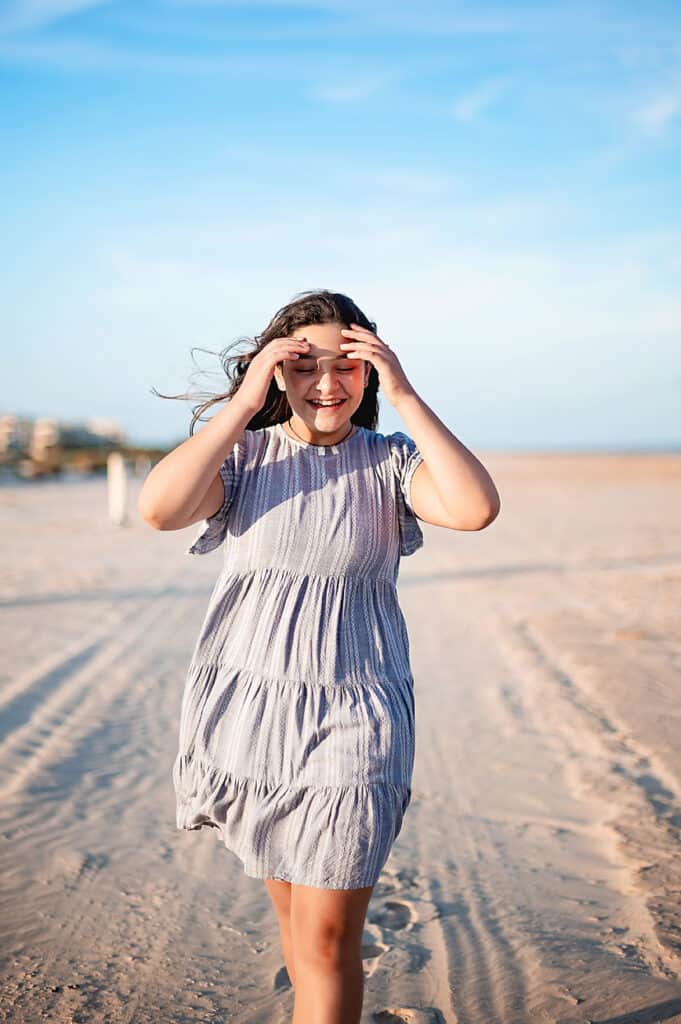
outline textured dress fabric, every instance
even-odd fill
[[[415,746],[415,708],[407,629],[396,587],[400,559],[423,546],[423,534],[411,504],[411,479],[422,457],[414,441],[401,431],[386,436],[362,426],[336,445],[320,446],[292,438],[281,424],[244,432],[219,470],[224,486],[224,505],[204,523],[187,553],[202,554],[223,546],[224,559],[191,659],[181,705],[178,753],[172,769],[179,829],[217,828],[222,841],[241,861],[246,875],[330,889],[353,889],[375,884],[399,831],[410,799]]]

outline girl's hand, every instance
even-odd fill
[[[308,340],[289,337],[274,338],[268,343],[251,359],[246,373],[236,394],[240,401],[257,413],[263,406],[268,393],[276,365],[285,360],[294,360],[309,349]]]
[[[341,329],[342,335],[349,336],[357,340],[342,342],[340,346],[348,357],[368,360],[377,369],[380,386],[387,398],[393,405],[406,394],[415,393],[396,355],[377,335],[353,322],[350,328]]]

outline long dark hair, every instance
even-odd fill
[[[193,436],[195,425],[208,408],[234,397],[242,383],[251,361],[269,342],[279,337],[288,337],[299,327],[314,324],[337,323],[347,328],[353,322],[376,333],[376,326],[348,296],[327,290],[299,292],[293,300],[279,309],[261,334],[251,337],[240,338],[219,353],[220,362],[231,386],[224,393],[199,395],[205,400],[194,408],[188,435]],[[248,423],[245,429],[254,430],[281,422],[291,417],[291,409],[285,392],[279,389],[273,376],[264,404]],[[361,403],[351,418],[351,422],[375,430],[377,425],[379,408],[378,397],[379,378],[376,368],[372,365]],[[163,395],[153,388],[152,392],[162,398],[193,400],[197,398],[197,394]],[[233,346],[244,341],[251,345],[250,350],[231,355],[227,354]]]

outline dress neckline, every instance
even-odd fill
[[[333,454],[339,454],[341,449],[350,444],[364,429],[362,426],[356,425],[356,429],[345,438],[340,441],[330,445],[320,445],[305,441],[291,435],[284,429],[283,422],[279,421],[276,425],[279,434],[296,446],[301,448],[314,450],[318,454],[322,455]]]

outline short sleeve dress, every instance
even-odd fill
[[[411,477],[423,458],[414,441],[401,431],[386,435],[362,427],[335,445],[319,446],[295,439],[279,424],[243,432],[220,470],[225,494],[223,506],[204,522],[187,553],[200,555],[222,546],[224,558],[189,666],[181,705],[178,752],[172,770],[179,829],[217,828],[222,841],[241,861],[246,875],[332,889],[353,889],[375,884],[399,831],[410,799],[415,746],[415,709],[407,630],[396,587],[400,559],[423,546],[423,533],[411,505]]]

